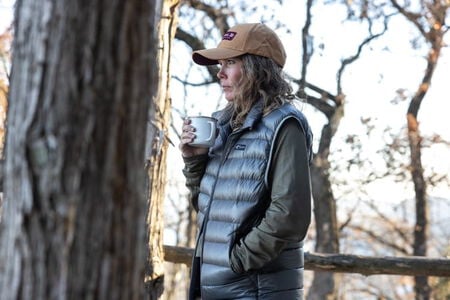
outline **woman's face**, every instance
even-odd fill
[[[217,75],[220,81],[221,86],[225,95],[225,99],[228,101],[233,101],[237,94],[238,87],[242,76],[242,63],[243,65],[242,59],[238,58],[231,58],[229,59],[219,60],[220,69]]]

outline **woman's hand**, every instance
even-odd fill
[[[195,132],[195,128],[194,127],[189,124],[191,124],[191,120],[189,118],[185,118],[183,123],[181,137],[179,147],[182,153],[182,156],[187,158],[188,157],[205,154],[208,152],[208,148],[194,147],[189,145],[190,142],[191,144],[196,136],[194,132]]]

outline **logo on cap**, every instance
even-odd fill
[[[229,32],[226,32],[223,36],[222,40],[227,40],[229,41],[233,40],[237,33],[232,31],[227,31]]]

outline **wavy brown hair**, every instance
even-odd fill
[[[238,92],[234,100],[229,103],[233,108],[234,115],[233,118],[233,128],[241,127],[247,115],[254,103],[261,99],[263,102],[263,113],[266,114],[286,102],[291,102],[295,97],[292,93],[292,88],[289,83],[285,80],[284,74],[281,68],[272,60],[268,58],[255,55],[247,54],[239,57],[242,61],[242,77],[239,84]]]

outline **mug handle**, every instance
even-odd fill
[[[208,122],[210,125],[211,126],[210,131],[210,135],[207,140],[208,142],[212,140],[214,136],[215,132],[215,122],[211,121],[208,121]]]

